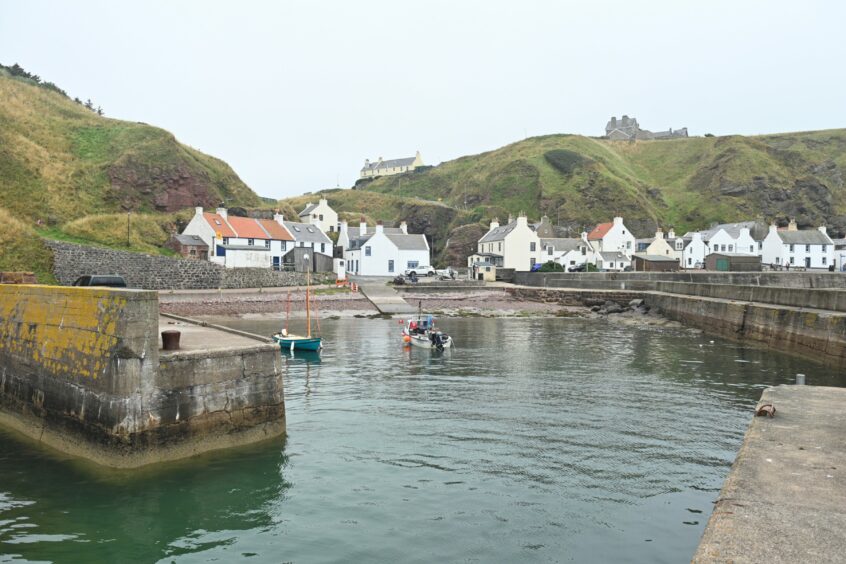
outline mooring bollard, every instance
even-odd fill
[[[163,350],[170,351],[175,350],[179,350],[180,344],[180,340],[181,332],[177,330],[165,330],[161,332],[162,338]]]
[[[796,379],[795,384],[798,385],[805,385],[805,374],[796,374]]]

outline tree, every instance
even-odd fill
[[[99,116],[103,116],[103,112],[104,113],[101,107],[98,104],[96,111],[97,115]]]
[[[75,97],[73,101],[78,104],[82,105],[83,104],[81,100],[77,97]]]
[[[94,110],[93,103],[90,99],[87,99],[84,105],[86,108],[93,111]]]

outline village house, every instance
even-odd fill
[[[383,176],[388,176],[412,171],[419,167],[424,165],[422,159],[419,149],[414,157],[386,160],[379,157],[376,161],[372,162],[367,158],[360,172],[360,179],[373,178]]]
[[[596,255],[593,249],[587,240],[587,233],[582,233],[582,238],[541,238],[542,249],[541,262],[553,261],[559,264],[569,271],[578,266],[585,264],[596,264]]]
[[[797,267],[808,269],[823,269],[828,270],[834,263],[834,242],[827,234],[826,227],[821,226],[817,229],[798,230],[795,221],[791,220],[787,229],[780,230],[774,224],[770,226],[768,234],[763,242],[761,259],[763,263],[778,267],[790,268]]]
[[[703,241],[707,244],[709,253],[715,252],[759,255],[764,234],[759,222],[753,221],[746,222],[730,223],[714,225],[709,229],[701,232]],[[754,231],[758,238],[752,236]]]
[[[701,232],[690,232],[685,234],[683,238],[684,246],[682,254],[681,263],[682,267],[686,269],[694,269],[703,268],[705,263],[705,258],[708,253],[708,248],[705,242],[703,241]]]
[[[624,224],[622,217],[614,217],[612,222],[598,224],[587,236],[588,241],[597,253],[611,253],[622,252],[629,259],[634,252],[636,247],[636,239]]]
[[[350,239],[344,255],[348,272],[364,276],[393,276],[403,273],[406,269],[430,265],[430,248],[424,234],[408,234],[404,222],[400,232],[387,232],[381,223],[377,224],[374,230],[369,232],[364,224],[359,227],[358,232],[365,234]]]
[[[654,238],[642,239],[637,239],[637,254],[645,255],[671,257],[674,258],[680,262],[684,248],[684,239],[681,237],[677,237],[672,227],[665,237],[663,230],[659,227],[656,231]]]
[[[596,266],[599,271],[623,271],[631,268],[631,257],[620,251],[611,251],[607,252],[597,252]]]
[[[528,223],[526,215],[521,213],[516,219],[510,218],[507,224],[501,226],[496,218],[491,222],[489,230],[478,242],[477,256],[487,253],[487,262],[497,263],[496,259],[501,259],[501,267],[518,271],[530,271],[533,266],[541,260],[541,241],[537,234]]]
[[[345,250],[350,248],[352,241],[372,234],[376,231],[375,227],[368,227],[363,217],[362,217],[358,226],[356,227],[349,226],[347,220],[342,220],[339,225],[339,235],[337,245]],[[387,234],[408,234],[407,225],[405,221],[402,220],[399,227],[383,227],[383,232]]]
[[[327,199],[321,198],[317,204],[309,202],[299,214],[299,219],[301,223],[306,223],[314,225],[325,232],[335,232],[339,230],[338,215],[329,205]]]
[[[184,258],[204,260],[208,260],[209,247],[202,238],[196,235],[173,234],[166,244],[167,247],[177,252]]]
[[[204,212],[202,207],[196,207],[194,215],[181,235],[195,236],[208,246],[208,260],[229,267],[281,268],[283,257],[293,246],[294,236],[284,227],[282,216],[277,214],[274,219],[260,219],[230,216],[225,208],[217,208],[216,213]]]
[[[294,247],[300,250],[285,258],[286,263],[299,266],[306,251],[303,249],[311,249],[309,260],[314,271],[329,271],[333,269],[332,261],[334,254],[334,245],[331,239],[316,225],[298,222],[282,221],[282,224],[293,237],[294,241]]]

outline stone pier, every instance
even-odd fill
[[[152,291],[22,285],[0,285],[0,422],[56,449],[112,467],[134,467],[278,436],[285,432],[285,410],[279,346],[260,339],[198,326],[180,326],[159,317],[157,293]],[[180,329],[184,332],[181,351],[160,351],[161,329]]]
[[[846,557],[846,399],[846,389],[808,386],[778,386],[764,391],[760,403],[772,403],[776,408],[775,417],[754,417],[729,475],[720,493],[693,561],[697,563],[723,562],[780,564],[803,562],[843,562]]]

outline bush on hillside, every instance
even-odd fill
[[[575,170],[588,162],[586,158],[575,152],[562,149],[547,151],[543,156],[551,166],[560,172],[567,175],[572,174]]]

